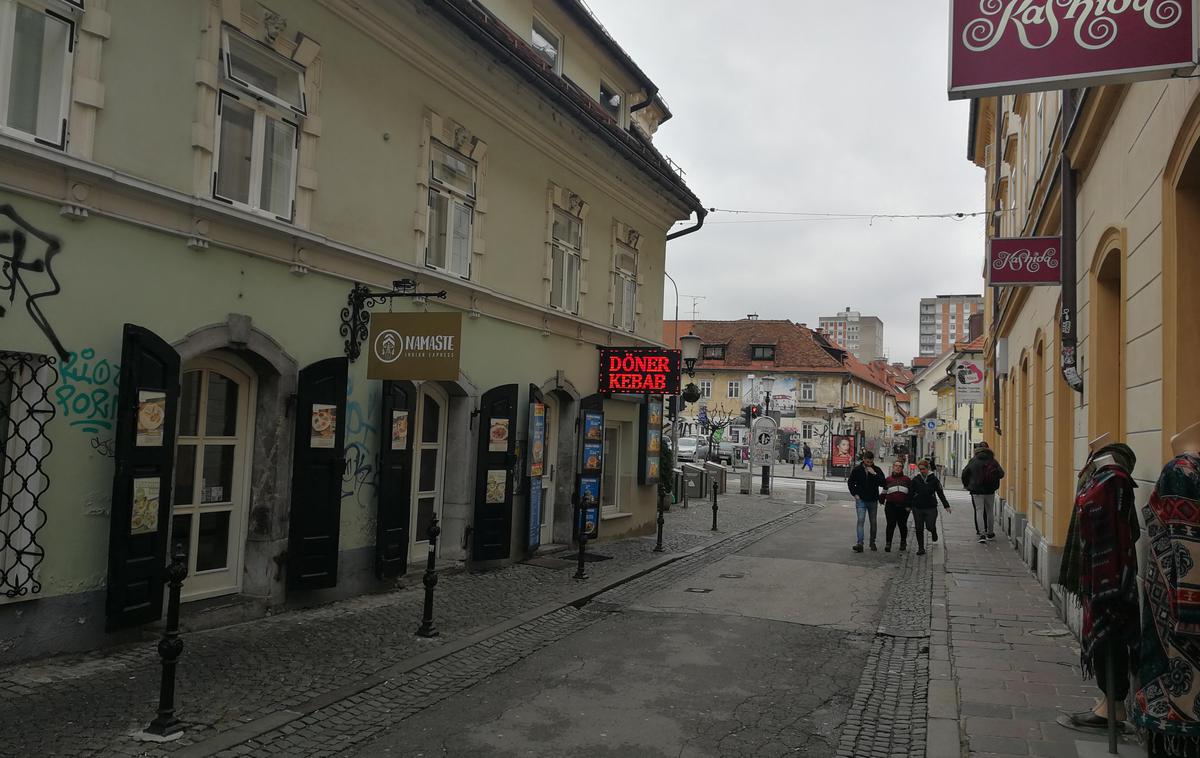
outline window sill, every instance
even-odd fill
[[[601,522],[616,520],[626,518],[631,518],[634,514],[630,512],[617,512],[602,512],[601,517]]]

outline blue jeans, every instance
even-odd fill
[[[810,458],[805,458],[802,465],[802,468],[806,468],[811,471],[813,470],[813,460],[810,456]]]
[[[857,518],[857,544],[861,545],[864,541],[864,522],[869,514],[870,520],[870,541],[872,544],[876,542],[877,532],[877,516],[878,502],[866,502],[856,497],[855,502]]]

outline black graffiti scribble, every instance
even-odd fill
[[[59,239],[34,227],[21,217],[11,205],[0,204],[0,217],[5,217],[13,223],[13,229],[0,229],[0,296],[7,291],[9,305],[13,304],[18,290],[24,293],[26,308],[31,318],[51,343],[60,359],[66,360],[69,354],[58,338],[41,309],[39,300],[57,295],[61,292],[61,288],[52,270],[51,260],[62,249]],[[30,236],[44,244],[45,250],[40,254],[27,249]],[[0,318],[6,317],[8,310],[0,303]]]

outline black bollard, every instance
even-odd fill
[[[169,737],[182,732],[183,726],[175,716],[174,696],[176,667],[183,648],[183,643],[179,636],[179,615],[182,584],[187,575],[187,555],[181,542],[177,542],[172,553],[171,562],[165,569],[169,588],[167,618],[162,639],[158,642],[158,652],[162,661],[159,703],[157,715],[146,729],[146,733],[160,737]]]
[[[713,514],[712,531],[717,531],[718,497],[719,485],[715,481],[712,488],[713,492],[712,499],[712,510]]]
[[[436,555],[437,539],[441,531],[436,514],[434,514],[427,532],[429,547],[428,552],[427,567],[422,581],[425,589],[423,615],[422,622],[416,633],[418,637],[428,638],[437,637],[439,633],[434,624],[433,615],[434,589],[438,581],[435,570],[436,566]]]
[[[576,522],[578,530],[578,541],[579,545],[577,569],[573,577],[575,580],[584,580],[588,579],[588,575],[585,569],[585,556],[586,532],[584,520],[585,512],[581,503],[576,506]]]
[[[657,530],[657,541],[653,552],[664,552],[663,541],[663,535],[665,520],[664,514],[665,512],[665,493],[660,491],[658,499]]]

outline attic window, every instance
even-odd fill
[[[752,360],[761,361],[775,361],[775,346],[771,345],[754,345],[752,348]]]
[[[531,42],[534,49],[557,74],[561,74],[561,38],[553,29],[540,18],[535,16],[533,20],[531,34]]]
[[[704,360],[725,360],[726,349],[724,345],[705,345],[703,348],[703,352],[702,356]]]

